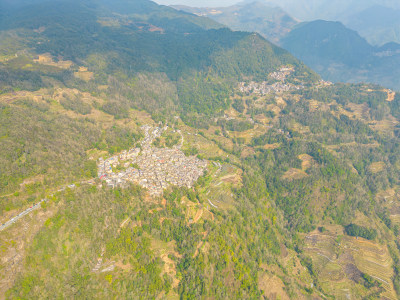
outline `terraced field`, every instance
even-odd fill
[[[321,285],[324,291],[327,295],[331,295],[338,299],[352,298],[361,295],[367,295],[373,292],[379,291],[378,286],[369,291],[363,285],[363,274],[367,274],[380,284],[383,289],[381,296],[390,299],[396,299],[396,295],[394,289],[392,281],[393,271],[392,267],[393,262],[386,245],[381,245],[377,243],[360,238],[344,236],[342,229],[338,226],[331,226],[323,233],[315,231],[306,236],[305,240],[306,248],[306,253],[312,257],[313,264],[316,268]]]

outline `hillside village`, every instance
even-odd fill
[[[206,160],[201,160],[194,156],[187,157],[180,149],[183,143],[183,135],[180,145],[177,145],[172,148],[157,148],[152,146],[152,142],[163,134],[168,129],[168,125],[162,128],[145,125],[140,128],[144,131],[145,136],[140,148],[136,147],[109,158],[105,160],[101,158],[98,162],[98,177],[106,182],[109,187],[123,186],[130,182],[136,183],[145,188],[147,188],[152,196],[158,196],[162,194],[164,189],[171,185],[191,188],[198,178],[203,175],[204,171],[208,164]],[[122,171],[114,171],[117,169]]]
[[[295,69],[292,67],[283,66],[278,70],[269,74],[268,76],[270,80],[269,81],[257,82],[252,81],[250,82],[241,82],[239,85],[239,91],[246,94],[253,94],[266,95],[272,93],[282,93],[296,90],[300,90],[304,89],[304,83],[294,84],[287,81],[287,77],[294,73]],[[314,86],[319,87],[323,87],[332,85],[332,82],[321,80]],[[272,83],[271,81],[276,81]]]
[[[299,90],[304,88],[303,84],[299,85],[295,85],[291,83],[286,82],[287,77],[292,74],[296,70],[292,67],[288,67],[284,66],[277,71],[270,73],[269,76],[270,79],[275,81],[277,81],[271,84],[268,80],[260,83],[252,81],[248,83],[242,81],[239,85],[240,92],[248,94],[253,93],[257,94],[264,95],[271,93],[278,93],[287,92],[293,90]]]

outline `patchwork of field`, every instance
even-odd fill
[[[302,154],[297,157],[303,162],[301,163],[302,169],[300,169],[292,168],[285,172],[285,173],[282,177],[282,179],[291,180],[295,180],[304,178],[309,176],[306,172],[315,162],[313,158],[310,155],[306,154]]]
[[[327,295],[331,295],[338,299],[355,298],[360,295],[367,295],[370,293],[378,291],[378,287],[373,288],[369,291],[363,286],[363,274],[367,274],[373,278],[383,289],[381,296],[390,299],[396,299],[395,293],[392,281],[393,271],[393,262],[389,252],[387,246],[360,238],[345,236],[339,226],[331,226],[323,234],[317,230],[309,234],[305,238],[305,251],[312,259],[317,271],[319,280],[324,291]]]
[[[73,62],[72,61],[68,61],[58,60],[57,62],[53,60],[53,57],[48,53],[44,53],[46,54],[38,55],[38,57],[33,61],[36,63],[44,65],[51,66],[63,69],[70,69],[73,64]]]

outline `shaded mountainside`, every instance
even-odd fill
[[[236,30],[254,31],[273,41],[289,51],[326,79],[336,82],[372,82],[395,89],[400,89],[400,83],[397,76],[400,57],[397,52],[395,43],[391,43],[378,47],[369,44],[359,33],[348,28],[339,22],[335,22],[319,20],[299,24],[280,8],[273,8],[262,3],[249,1],[239,5],[223,8],[195,8],[180,6],[174,6],[175,8],[211,18]],[[375,26],[368,27],[362,24],[372,22],[369,17],[365,16],[363,18],[349,17],[355,28],[367,30]],[[392,11],[390,18],[383,18],[384,13],[372,9],[368,11],[378,13],[374,23],[380,22],[387,25],[395,19],[396,11]],[[391,27],[390,31],[396,31]]]
[[[400,42],[400,9],[394,9],[380,5],[376,5],[352,15],[348,18],[343,20],[346,25],[347,26],[359,32],[361,36],[365,37],[368,41],[370,43],[374,45],[382,45],[389,42]]]
[[[114,298],[145,299],[242,299],[279,298],[283,299],[368,298],[397,299],[400,294],[400,95],[373,84],[333,84],[324,81],[286,51],[269,43],[258,34],[232,31],[210,20],[145,1],[117,1],[114,9],[109,1],[65,1],[13,2],[22,6],[8,7],[0,32],[0,224],[6,223],[45,198],[39,207],[0,232],[0,298],[12,299],[63,298],[107,299]],[[166,158],[158,156],[168,152],[170,171],[163,169],[163,178],[175,177],[165,186],[158,176]],[[199,178],[190,173],[195,161],[205,162],[205,172]],[[160,134],[151,142],[145,125],[150,126]],[[398,51],[395,45],[386,45],[381,55]],[[163,196],[150,196],[154,183]],[[193,185],[182,184],[187,178],[198,179]],[[135,173],[140,180],[125,179]]]
[[[268,0],[262,1],[270,5],[275,5],[282,8],[293,16],[302,21],[310,21],[318,19],[337,21],[341,21],[345,18],[375,5],[382,5],[389,8],[396,9],[400,8],[398,1],[394,0],[334,0]],[[253,0],[245,0],[249,2]]]
[[[349,29],[339,22],[329,22],[320,20],[301,24],[293,30],[281,41],[282,45],[297,57],[301,59],[325,78],[332,81],[357,82],[372,82],[386,86],[395,89],[400,89],[400,85],[398,73],[398,67],[400,63],[400,57],[397,51],[398,45],[393,43],[379,47],[372,46],[356,32]]]
[[[373,52],[373,47],[369,45],[367,41],[360,37],[358,33],[347,28],[339,22],[331,22],[319,20],[300,25],[291,32],[283,41],[284,46],[308,63],[313,59],[316,61],[310,65],[314,65],[320,60],[325,60],[334,63],[343,63],[350,66],[357,66],[365,62]]]
[[[367,39],[370,44],[380,46],[389,42],[400,42],[399,35],[399,13],[400,5],[398,1],[392,0],[362,0],[364,1],[356,0],[319,0],[309,1],[287,0],[268,0],[262,2],[268,5],[280,7],[299,20],[304,21],[312,21],[320,19],[331,21],[339,21],[343,23],[348,27],[359,32],[361,36]],[[252,2],[250,0],[245,2]]]
[[[132,86],[127,79],[141,73],[153,74],[158,73],[166,74],[170,83],[176,86],[178,102],[173,103],[177,110],[180,105],[186,114],[200,112],[210,114],[225,107],[229,88],[244,77],[262,78],[269,72],[281,64],[294,64],[314,76],[298,61],[285,51],[269,43],[259,36],[247,33],[230,31],[209,20],[161,6],[151,4],[145,13],[134,14],[135,4],[131,11],[127,7],[127,15],[114,14],[96,1],[78,2],[73,0],[47,3],[22,8],[16,11],[2,22],[4,41],[2,48],[5,57],[18,48],[23,53],[16,59],[8,59],[2,67],[3,72],[17,72],[12,67],[24,55],[33,57],[38,54],[48,53],[57,59],[69,60],[96,73],[95,83],[106,85],[111,78],[117,78],[116,82],[125,87],[119,89],[128,102],[134,101],[129,95],[132,91]],[[71,72],[65,71],[62,77],[63,82],[67,81]],[[207,78],[213,78],[214,88],[206,84]],[[203,98],[201,104],[197,103],[199,96]],[[21,73],[29,72],[29,68],[25,68]],[[24,76],[15,74],[11,76]],[[212,28],[216,30],[206,30]]]
[[[240,4],[228,7],[206,8],[197,8],[177,5],[172,7],[198,15],[208,17],[220,23],[228,26],[234,30],[238,30],[254,32],[258,32],[267,39],[275,43],[279,43],[279,40],[289,32],[297,23],[293,18],[280,8],[268,6],[260,2],[255,1],[247,4]]]

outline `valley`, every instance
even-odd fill
[[[0,24],[0,35],[7,37],[0,46],[0,78],[0,224],[7,223],[0,231],[0,299],[392,299],[400,296],[400,94],[395,90],[369,83],[349,84],[325,81],[286,51],[268,42],[258,34],[231,31],[215,21],[178,11],[146,0],[125,1],[90,0],[86,2],[60,0],[58,4],[29,0],[31,7],[18,1],[9,4]]]

